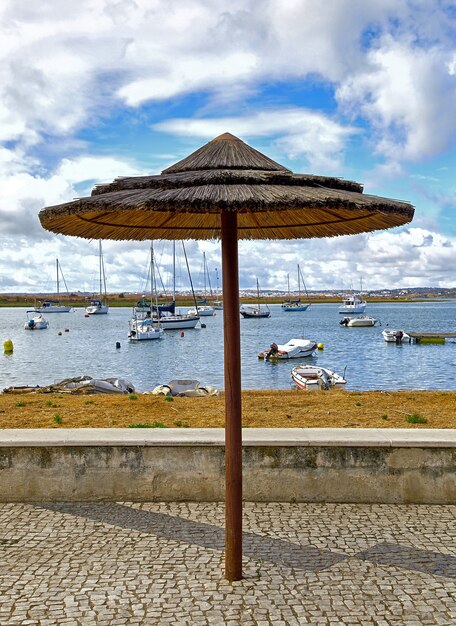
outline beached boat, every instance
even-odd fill
[[[310,366],[300,365],[293,368],[291,372],[291,377],[294,384],[299,388],[305,390],[327,390],[333,387],[344,387],[347,381],[340,375],[326,368],[315,366]]]
[[[90,305],[86,309],[86,313],[89,315],[95,315],[106,314],[109,312],[109,308],[107,300],[106,287],[106,281],[103,258],[101,239],[99,242],[99,298],[94,298],[90,301]]]
[[[308,297],[307,291],[303,277],[300,268],[299,263],[297,267],[298,277],[298,298],[294,299],[291,298],[290,289],[289,278],[289,274],[287,278],[288,286],[288,296],[287,300],[282,303],[282,310],[286,312],[301,312],[305,311],[310,307],[310,303],[305,303],[301,302],[301,279],[302,279],[306,295]]]
[[[260,297],[259,282],[257,277],[257,298],[258,302],[257,306],[249,305],[242,305],[240,309],[240,313],[244,319],[264,318],[270,318],[270,311],[268,306],[266,305],[261,306],[260,301]]]
[[[394,343],[398,344],[403,343],[411,343],[411,338],[405,331],[397,329],[383,329],[382,333],[384,340],[389,343]]]
[[[41,303],[34,307],[34,311],[40,313],[62,313],[69,312],[74,308],[69,305],[62,304],[60,300],[60,274],[66,287],[65,279],[58,259],[56,259],[56,289],[57,295],[56,300],[48,299],[45,300]],[[67,295],[69,295],[67,289]]]
[[[317,349],[317,344],[315,341],[303,339],[291,339],[286,344],[280,345],[274,343],[270,344],[270,348],[259,353],[258,358],[266,360],[285,360],[295,358],[300,358],[312,356]]]
[[[42,314],[37,312],[34,310],[30,310],[26,312],[28,318],[23,327],[27,330],[34,330],[47,329],[49,326],[49,322],[44,318]]]
[[[375,326],[378,321],[377,319],[366,315],[362,315],[357,317],[345,317],[341,319],[339,323],[344,326],[349,327],[371,327]]]

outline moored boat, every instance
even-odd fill
[[[345,297],[340,308],[339,309],[339,313],[344,314],[348,313],[355,314],[363,314],[368,302],[361,300],[356,294],[349,296]]]
[[[371,327],[375,326],[378,321],[377,319],[366,315],[362,315],[357,317],[345,317],[341,319],[339,323],[344,326],[349,327]]]
[[[315,366],[310,366],[300,365],[293,368],[291,372],[291,377],[294,384],[299,388],[305,390],[327,390],[333,387],[344,387],[347,381],[340,375],[326,368]]]
[[[61,274],[66,288],[66,282],[62,272],[60,264],[58,259],[56,259],[56,280],[57,298],[56,300],[48,299],[45,300],[41,303],[34,307],[34,311],[40,313],[62,313],[69,312],[74,308],[70,305],[66,305],[61,303],[60,298],[60,274]],[[67,295],[69,295],[67,289]]]
[[[47,329],[49,326],[49,322],[44,318],[42,314],[37,312],[34,310],[28,310],[27,313],[28,318],[24,325],[24,329],[29,330],[34,330]]]
[[[270,348],[259,353],[258,358],[266,360],[285,360],[295,358],[311,357],[317,349],[317,344],[315,341],[303,339],[290,339],[286,344],[280,345],[274,343],[270,344]]]
[[[106,286],[106,278],[105,274],[101,240],[99,242],[99,298],[94,298],[90,301],[90,305],[85,309],[87,315],[91,316],[93,315],[108,314],[109,310],[109,306],[107,301]]]
[[[411,343],[411,338],[405,331],[397,329],[385,329],[382,331],[382,335],[385,341],[389,343],[394,343],[398,344],[403,343]]]

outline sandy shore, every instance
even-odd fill
[[[420,428],[456,428],[456,391],[349,392],[340,390],[306,392],[298,390],[274,391],[243,391],[243,423],[245,427],[275,427]],[[224,425],[224,397],[188,398],[175,398],[171,401],[155,396],[108,396],[102,395],[80,396],[61,394],[4,394],[0,395],[0,428],[56,428],[125,427],[141,425],[156,427],[220,427]]]

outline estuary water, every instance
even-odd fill
[[[365,313],[376,317],[383,325],[370,328],[349,328],[341,327],[337,304],[314,304],[305,312],[283,312],[278,304],[270,306],[271,317],[267,319],[241,319],[242,385],[244,389],[289,389],[291,384],[290,373],[293,366],[302,363],[322,365],[346,376],[348,390],[456,389],[456,340],[449,340],[443,345],[387,344],[380,333],[384,327],[431,332],[456,330],[456,301],[442,302],[369,304]],[[139,390],[147,390],[176,378],[195,379],[223,390],[223,311],[217,311],[215,316],[200,318],[206,327],[183,331],[166,331],[163,340],[132,343],[127,338],[131,308],[111,308],[108,315],[85,317],[85,309],[79,308],[70,313],[46,315],[51,327],[46,330],[28,331],[23,328],[26,317],[26,308],[0,308],[0,340],[13,340],[14,353],[0,357],[0,389],[15,385],[46,385],[62,379],[87,374],[98,378],[119,377],[129,379]],[[260,361],[256,355],[273,343],[286,343],[289,339],[301,337],[324,344],[324,350],[309,358],[273,363]]]

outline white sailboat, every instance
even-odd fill
[[[210,295],[212,296],[212,290],[210,285],[210,281],[208,272],[205,252],[203,252],[203,264],[204,286],[204,291],[203,289],[204,296],[203,301],[195,303],[195,307],[188,310],[188,314],[192,315],[207,316],[213,316],[214,312],[214,307],[207,304],[206,276],[209,280]]]
[[[156,325],[151,317],[151,313],[150,309],[147,316],[139,318],[135,316],[129,323],[129,332],[128,337],[132,342],[141,341],[161,339],[164,333],[163,329],[160,324],[160,318],[159,316]],[[151,305],[155,296],[156,306],[158,310],[158,301],[155,277],[153,244],[151,241],[150,250],[150,279]]]
[[[182,330],[195,328],[200,320],[199,314],[188,312],[187,314],[171,313],[168,311],[159,309],[160,320],[160,324],[163,330]],[[173,303],[176,299],[176,258],[175,243],[173,240],[173,295],[172,293]],[[187,263],[187,269],[191,283],[191,279],[184,244],[182,241],[183,252]],[[154,321],[158,320],[154,315]]]
[[[298,263],[297,267],[298,285],[298,299],[292,299],[290,295],[289,276],[288,274],[288,299],[282,303],[282,310],[288,312],[299,312],[306,311],[310,307],[310,303],[305,303],[301,302],[301,277],[303,282],[303,285],[307,296],[307,291],[303,277],[300,269],[300,265]]]
[[[247,305],[249,306],[242,305],[240,309],[240,313],[245,319],[264,318],[270,318],[270,313],[269,306],[265,305],[261,309],[260,298],[259,282],[257,277],[257,296],[258,302],[257,306]]]
[[[60,301],[60,274],[62,274],[62,278],[64,282],[66,288],[66,283],[60,266],[58,258],[56,260],[56,280],[57,298],[56,300],[48,299],[45,300],[37,306],[34,307],[33,311],[39,313],[61,313],[70,312],[73,307],[69,305],[62,305]],[[68,289],[67,292],[68,295]]]
[[[89,315],[93,315],[108,314],[109,308],[107,301],[106,288],[106,281],[102,250],[101,240],[99,240],[99,298],[92,298],[90,305],[86,309],[86,313]]]

